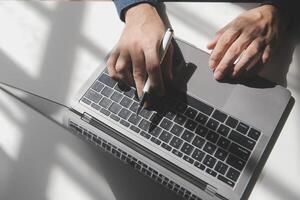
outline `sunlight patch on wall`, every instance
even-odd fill
[[[77,182],[75,186],[79,188],[80,193],[91,193],[95,196],[92,197],[96,199],[107,200],[114,200],[116,199],[111,189],[109,184],[106,180],[104,176],[97,171],[96,171],[91,167],[81,158],[77,155],[69,148],[63,144],[59,144],[56,149],[57,151],[59,162],[64,169],[71,173],[68,174],[68,179],[71,180],[72,178],[71,176],[77,177],[76,180],[73,178],[71,185]],[[58,184],[52,184],[56,187],[61,188]],[[58,175],[62,176],[67,177],[61,173]],[[69,191],[75,191],[73,187],[73,189]],[[51,183],[49,186],[51,187]]]
[[[6,153],[12,160],[17,161],[18,159],[20,147],[22,140],[23,137],[22,132],[19,128],[19,126],[16,126],[16,123],[23,123],[25,120],[25,115],[19,107],[12,101],[8,97],[2,90],[0,93],[0,122],[1,126],[0,143],[0,148],[6,152]]]
[[[93,200],[96,198],[94,198],[86,191],[81,187],[80,183],[76,182],[66,171],[66,170],[59,166],[54,166],[51,171],[49,176],[49,180],[48,187],[46,192],[46,196],[48,200],[66,199],[79,200]]]
[[[24,4],[19,3],[16,1],[2,1],[0,4],[0,24],[6,29],[1,29],[0,36],[0,49],[14,61],[29,76],[34,78],[38,77],[39,73],[39,67],[42,60],[45,47],[48,35],[49,27],[49,22],[47,18],[31,7]]]

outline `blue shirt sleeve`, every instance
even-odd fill
[[[129,9],[129,8],[141,3],[148,3],[154,6],[158,5],[157,4],[157,0],[114,0],[115,5],[119,16],[122,21],[125,21],[125,17],[124,15],[126,10]]]

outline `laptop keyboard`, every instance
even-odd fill
[[[129,128],[135,134],[139,134],[146,140],[148,140],[175,155],[179,158],[232,187],[234,187],[250,156],[261,134],[257,129],[215,108],[188,95],[183,98],[168,96],[164,101],[162,108],[158,111],[151,111],[143,108],[138,116],[135,114],[139,105],[135,90],[132,88],[128,91],[122,91],[116,82],[110,78],[108,74],[104,71],[80,101],[117,122],[122,126]]]

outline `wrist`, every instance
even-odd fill
[[[151,15],[158,15],[156,8],[152,5],[148,3],[142,3],[128,9],[125,13],[125,21],[126,23],[132,21],[130,20],[138,18]]]

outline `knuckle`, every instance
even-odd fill
[[[147,71],[149,74],[154,73],[155,73],[159,70],[160,66],[159,60],[155,59],[156,60],[152,60],[151,63],[149,63],[146,67]]]

